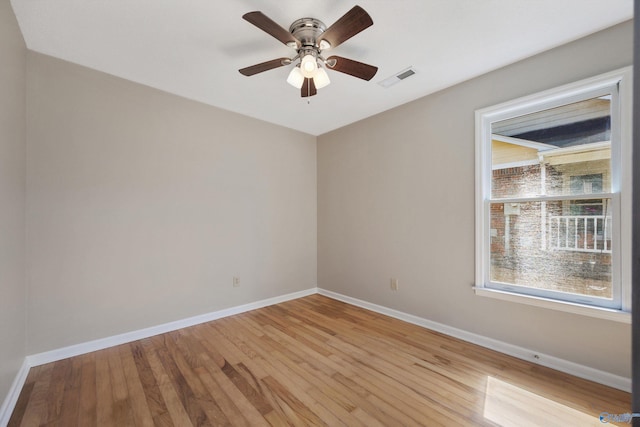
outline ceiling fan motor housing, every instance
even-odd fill
[[[327,28],[323,22],[314,18],[301,18],[292,23],[289,30],[294,37],[300,41],[302,49],[303,48],[319,50],[320,48],[317,42],[318,38]],[[291,46],[295,48],[297,46]]]

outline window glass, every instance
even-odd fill
[[[540,195],[551,195],[572,194],[577,195],[607,192],[611,192],[611,96],[601,96],[493,123],[491,128],[492,138],[492,198],[521,197],[532,197]]]
[[[589,296],[612,299],[611,230],[611,219],[602,215],[563,215],[565,201],[554,202],[490,203],[491,236],[490,249],[491,254],[490,271],[490,280],[496,283]],[[605,205],[609,205],[610,199],[605,199]]]
[[[492,151],[491,200],[511,199],[507,202],[492,202],[490,206],[491,241],[490,246],[490,280],[495,283],[612,299],[611,230],[612,222],[610,197],[604,197],[611,189],[611,96],[607,95],[559,106],[493,123],[491,127]],[[568,199],[552,199],[560,195],[584,196],[589,194],[590,198]],[[537,198],[541,201],[518,202],[519,198]],[[593,198],[600,193],[604,198]]]

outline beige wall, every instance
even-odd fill
[[[314,137],[204,105],[33,52],[28,53],[27,212],[27,238],[29,297],[28,355],[302,290],[316,286],[316,141]],[[232,276],[240,277],[240,287],[232,287]]]
[[[25,59],[26,51],[24,42],[10,4],[9,0],[0,0],[0,406],[25,358],[25,291],[24,225],[25,205],[24,200],[25,178]]]
[[[631,329],[629,325],[476,296],[471,288],[474,280],[474,110],[632,64],[632,24],[628,22],[458,85],[322,136],[318,140],[318,285],[323,288],[423,317],[431,320],[626,377],[630,377]],[[391,292],[389,286],[390,277],[399,278],[399,292]]]

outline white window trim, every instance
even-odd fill
[[[475,113],[476,143],[476,282],[474,287],[476,295],[494,298],[583,315],[627,323],[631,323],[631,247],[632,213],[631,188],[632,180],[632,67],[626,67],[608,73],[479,110]],[[567,103],[573,98],[580,98],[592,91],[618,84],[619,89],[620,143],[618,149],[619,153],[612,153],[612,170],[616,167],[619,171],[619,181],[612,182],[613,192],[620,194],[620,224],[617,228],[618,249],[617,264],[614,268],[618,270],[621,287],[621,309],[611,309],[506,291],[487,287],[490,252],[487,245],[489,241],[490,228],[488,224],[489,210],[485,201],[490,193],[490,177],[491,165],[490,150],[483,149],[491,136],[491,123],[528,113],[533,109],[543,110],[560,102]]]

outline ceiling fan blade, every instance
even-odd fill
[[[243,19],[244,19],[269,34],[283,43],[292,47],[300,47],[300,42],[288,31],[259,11],[253,11],[243,15]]]
[[[377,72],[378,67],[370,65],[346,58],[336,56],[332,56],[326,59],[328,63],[334,59],[336,64],[329,68],[333,70],[348,74],[355,77],[365,80],[371,80]]]
[[[312,78],[305,78],[305,79],[301,88],[301,97],[306,97],[313,96],[317,94],[317,92],[314,81]]]
[[[253,65],[239,70],[240,73],[246,76],[250,76],[266,71],[286,65],[290,58],[279,58],[276,59]]]
[[[321,40],[325,40],[330,43],[333,49],[345,41],[372,25],[373,25],[372,19],[366,11],[359,6],[355,6],[321,34],[318,40],[318,44]]]

